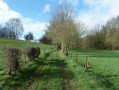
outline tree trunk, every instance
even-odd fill
[[[61,46],[61,50],[63,54],[64,52],[64,43],[62,41]]]
[[[63,54],[68,55],[68,47],[65,45],[64,44],[62,41],[61,48],[62,53],[65,53]]]
[[[57,43],[56,45],[56,49],[59,50],[61,49],[61,44]]]

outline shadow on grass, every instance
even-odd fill
[[[96,77],[98,81],[99,80],[100,80],[106,88],[110,88],[114,90],[115,90],[115,88],[113,84],[108,78],[111,77],[115,77],[119,76],[119,75],[107,75],[105,76],[93,71],[91,66],[88,71],[85,73],[89,73],[87,74],[92,75]],[[76,62],[82,67],[84,67],[84,64],[83,64],[79,62]]]
[[[11,75],[12,76],[6,75],[5,74],[1,76],[4,77],[0,79],[1,82],[3,82],[0,87],[0,90],[2,89],[6,89],[4,88],[9,87],[13,89],[16,89],[22,86],[26,87],[26,85],[27,87],[29,83],[33,81],[33,78],[40,78],[39,74],[37,73],[39,72],[37,72],[41,65],[46,65],[45,60],[45,59],[49,57],[52,52],[55,52],[53,51],[46,53],[45,58],[43,59],[39,58],[39,59],[33,62],[30,62],[30,65],[29,65],[25,68],[19,70]],[[27,62],[26,64],[28,64]]]
[[[15,90],[22,87],[23,88],[24,88],[28,87],[31,83],[32,81],[33,83],[33,79],[36,79],[34,78],[46,81],[52,80],[50,79],[54,78],[60,78],[58,77],[62,78],[61,73],[61,68],[67,67],[66,66],[65,60],[51,59],[53,60],[44,60],[47,59],[49,57],[52,52],[57,51],[55,50],[50,52],[49,52],[46,54],[44,59],[40,59],[39,57],[39,59],[35,61],[30,63],[30,65],[29,65],[25,68],[21,69],[15,73],[10,76],[6,75],[6,77],[0,80],[0,81],[4,81],[4,82],[2,85],[1,83],[0,90],[7,88],[6,87],[12,88],[11,89]],[[41,65],[45,66],[46,65],[50,66],[51,68],[43,70],[43,73],[41,74],[39,74],[40,70],[38,69],[42,69],[40,67]],[[66,75],[69,77],[71,77],[66,79],[71,79],[75,76],[69,71],[66,72],[70,73],[70,75]],[[58,68],[53,68],[55,66]],[[5,75],[1,76],[4,77],[4,76]],[[45,79],[44,77],[45,75]],[[47,62],[49,63],[46,63]]]
[[[113,85],[113,83],[109,81],[111,80],[108,80],[107,76],[101,75],[93,71],[89,70],[88,72],[95,76],[100,80],[101,80],[102,83],[108,88],[112,88],[114,90],[116,89],[114,88]]]
[[[45,65],[45,63],[44,62],[40,60],[40,61],[33,62],[32,64],[31,64],[26,68],[20,70],[10,76],[7,77],[1,80],[2,82],[4,79],[4,85],[3,83],[1,87],[0,88],[1,89],[5,89],[3,88],[8,87],[12,88],[17,89],[18,87],[25,86],[25,87],[29,85],[26,85],[30,83],[28,82],[30,82],[34,79],[32,78],[39,78],[39,73],[38,75],[37,71],[40,65]]]
[[[67,62],[66,64],[65,60],[53,59],[49,61],[49,65],[50,67],[45,70],[43,74],[45,78],[41,78],[41,80],[48,81],[54,78],[64,78],[62,76],[62,68],[66,68],[67,66]],[[70,79],[74,78],[74,75],[71,71],[65,70],[63,72],[67,73],[66,74],[66,78],[64,79]],[[55,67],[56,67],[56,68],[55,69]]]
[[[47,52],[44,56],[44,60],[48,58],[50,55],[52,53],[58,50],[52,50],[54,51]]]

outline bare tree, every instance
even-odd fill
[[[9,38],[15,39],[19,38],[22,34],[24,29],[23,26],[23,25],[20,19],[18,18],[13,18],[9,20],[6,24],[6,26],[9,32]]]
[[[75,20],[76,17],[73,11],[73,7],[68,4],[64,3],[66,4],[62,4],[57,7],[56,10],[53,11],[51,15],[50,25],[48,27],[47,34],[48,32],[47,36],[52,39],[53,43],[58,45],[61,44],[61,48],[62,52],[66,53],[67,51],[68,53],[69,48],[70,48],[77,43],[77,39],[79,38],[81,33],[79,32],[81,28],[82,28],[81,24],[78,23],[78,25],[77,24]],[[76,27],[79,26],[80,25],[81,27]]]

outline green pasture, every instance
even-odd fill
[[[0,41],[0,90],[18,90],[16,89],[23,90],[119,90],[119,51],[105,50],[92,50],[80,49],[76,49],[70,50],[69,55],[67,56],[63,55],[60,51],[55,50],[55,46],[42,44],[32,42],[28,42],[20,40],[4,39],[1,38]],[[6,70],[4,67],[4,55],[1,49],[5,46],[9,46],[21,48],[21,49],[28,46],[40,47],[41,49],[41,54],[39,58],[35,61],[33,62],[24,63],[24,58],[22,55],[21,68],[21,69],[11,75],[12,76],[7,75]],[[86,57],[88,57],[88,59],[90,67],[87,72],[84,70],[84,66],[86,62]]]

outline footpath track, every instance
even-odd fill
[[[44,60],[44,62],[45,64],[39,66],[38,72],[39,72],[38,74],[39,78],[34,78],[33,82],[28,86],[27,90],[42,90],[40,89],[45,90],[74,90],[73,85],[74,87],[74,82],[72,80],[73,77],[71,71],[68,70],[70,69],[68,69],[65,56],[63,54],[62,55],[60,51],[52,51],[48,53],[45,54],[47,54]]]
[[[37,72],[39,73],[37,75],[39,78],[34,78],[32,83],[27,87],[27,90],[34,90],[35,85],[37,85],[40,80],[40,77],[42,77],[43,74],[45,70],[45,67],[48,65],[49,61],[48,60],[43,62],[46,62],[42,65],[40,65]],[[49,56],[45,55],[48,56],[44,58],[46,59],[49,59],[50,57],[50,53],[47,53],[48,55]],[[51,52],[53,52],[52,50]]]

